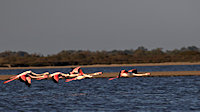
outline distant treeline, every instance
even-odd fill
[[[134,50],[133,49],[127,50],[120,50],[104,51],[100,51],[78,50],[64,50],[60,52],[57,54],[52,55],[44,56],[40,54],[30,54],[26,52],[22,51],[15,52],[11,51],[7,51],[3,52],[0,53],[0,66],[3,67],[7,66],[10,67],[18,67],[39,66],[58,66],[79,65],[83,65],[104,64],[124,64],[145,63],[152,63],[173,62],[199,62],[200,60],[200,49],[195,46],[184,47],[180,49],[178,49],[163,51],[162,48],[158,48],[150,50],[146,48],[141,46]]]

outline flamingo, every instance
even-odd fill
[[[136,76],[147,76],[151,74],[149,73],[137,73],[137,69],[132,69],[127,71],[125,70],[121,70],[118,76],[114,78],[110,78],[109,80],[111,80],[122,77]]]
[[[73,76],[79,76],[80,74],[83,75],[88,75],[84,73],[83,73],[82,69],[80,67],[76,67],[76,68],[71,71],[73,72],[70,72],[69,76],[75,77]],[[99,75],[102,75],[104,73],[102,72],[95,72],[97,73],[87,74],[93,76]]]
[[[31,79],[30,75],[31,71],[26,71],[16,76],[11,77],[11,79],[4,82],[4,84],[5,84],[14,80],[19,79],[21,80],[19,81],[25,82],[26,86],[27,84],[29,88],[31,84]]]
[[[85,74],[84,74],[81,68],[79,67],[75,68],[77,70],[75,71],[79,71],[78,72],[78,74],[75,75],[78,75],[74,78],[70,79],[65,79],[67,80],[64,82],[69,82],[73,80],[79,80],[87,78],[91,78],[93,76]],[[77,72],[70,72],[71,73],[77,73]],[[74,71],[74,70],[73,69],[73,71]],[[73,75],[74,74],[72,74],[72,75]]]
[[[98,72],[91,74],[87,74],[83,73],[82,69],[80,68],[82,67],[77,67],[73,69],[72,72],[71,72],[68,74],[67,74],[60,72],[56,72],[52,74],[49,75],[49,77],[53,79],[54,82],[58,83],[59,79],[65,77],[65,78],[70,77],[75,77],[71,79],[67,79],[66,82],[68,82],[74,80],[80,80],[86,78],[90,78],[95,75],[101,75],[102,73],[103,72]]]
[[[54,73],[49,75],[50,79],[51,77],[55,83],[58,83],[60,78],[62,78],[67,76],[69,76],[65,74],[60,72],[56,72]]]
[[[102,73],[103,72],[98,72],[91,74],[87,74],[83,73],[82,69],[79,67],[75,68],[71,73],[70,71],[70,76],[75,76],[75,78],[70,79],[66,79],[65,83],[66,82],[69,82],[75,80],[79,80],[87,78],[92,78],[94,76],[101,75]],[[74,74],[75,72],[76,74]],[[78,73],[79,74],[77,74],[77,73]]]
[[[126,77],[129,76],[128,72],[125,70],[121,70],[118,76],[114,78],[109,78],[109,80],[111,80],[122,77]]]
[[[78,75],[74,77],[76,78],[68,79],[67,78],[65,82],[69,82],[73,80],[80,80],[84,78],[83,74],[84,76],[84,73],[82,72],[75,75]],[[72,73],[71,71],[70,73]],[[82,71],[82,70],[81,69],[81,71]]]
[[[33,79],[40,80],[48,78],[48,75],[51,73],[47,72],[41,74],[37,74],[33,72],[31,72],[29,76],[30,77]]]
[[[68,77],[76,77],[80,75],[80,74],[84,74],[81,68],[82,67],[78,67],[74,68],[69,74],[62,74],[63,76]]]
[[[23,82],[26,82],[24,83],[30,87],[31,83],[31,79],[34,78],[32,79],[40,80],[46,78],[48,78],[48,74],[50,73],[46,72],[42,74],[37,74],[31,71],[26,71],[16,76],[10,77],[10,80],[5,81],[4,84],[5,84],[14,80],[18,79]]]
[[[86,78],[90,78],[93,77],[93,76],[85,74],[83,75],[80,74],[80,75],[74,78],[70,79],[66,79],[65,83],[66,82],[69,82],[75,80],[81,80]]]
[[[31,73],[31,71],[26,71],[16,76],[11,77],[11,79],[4,82],[4,84],[5,84],[12,81],[17,79],[21,79],[22,81],[26,81],[26,75]]]
[[[65,83],[66,82],[69,82],[75,80],[81,80],[87,78],[92,78],[94,76],[101,75],[102,73],[103,72],[98,72],[91,74],[84,74],[81,69],[81,72],[78,74],[79,75],[74,78],[70,79],[66,79]]]
[[[75,78],[78,76],[80,76],[84,74],[82,71],[83,70],[79,67],[76,67],[76,68],[72,70],[73,71],[69,73],[71,74],[65,74],[61,72],[56,72],[52,74],[49,75],[50,79],[51,77],[55,83],[58,83],[60,78],[66,77],[64,78],[71,77],[75,77]],[[79,78],[81,77],[78,77]]]
[[[147,76],[151,74],[149,73],[139,73],[138,74],[137,69],[132,69],[128,71],[130,74],[130,75],[135,76]]]

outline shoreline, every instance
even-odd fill
[[[90,65],[78,65],[62,66],[52,66],[36,67],[0,67],[0,70],[4,70],[15,69],[46,69],[50,68],[48,69],[55,68],[73,68],[78,66],[85,67],[115,67],[130,66],[158,66],[173,65],[200,65],[200,62],[168,62],[164,63],[149,63],[133,64],[114,64],[106,65],[104,64],[100,65],[102,64]]]
[[[141,76],[144,77],[161,77],[166,76],[164,77],[173,76],[200,76],[200,71],[164,71],[160,72],[149,72],[152,74],[149,76]],[[118,74],[118,72],[113,72],[111,73],[103,73],[103,75],[96,76],[93,78],[109,78],[116,77]],[[10,78],[8,77],[14,76],[16,75],[0,75],[0,80],[6,80]]]

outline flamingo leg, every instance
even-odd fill
[[[46,75],[45,76],[40,78],[36,78],[36,80],[41,80],[49,77]]]
[[[77,79],[75,78],[71,78],[73,79],[66,79],[65,83],[66,82],[69,82]]]
[[[109,80],[112,80],[117,78],[109,78]]]
[[[113,78],[109,78],[109,80],[113,80],[121,77],[120,76],[119,74],[117,77]]]
[[[41,80],[47,78],[45,77],[41,78],[37,78],[36,80]]]

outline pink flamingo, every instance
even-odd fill
[[[24,72],[16,76],[11,77],[11,79],[4,82],[4,84],[5,84],[14,80],[19,79],[21,80],[19,81],[26,82],[24,83],[30,87],[31,83],[31,78],[28,74],[32,73],[30,72],[32,71],[28,71]]]
[[[114,78],[109,78],[109,80],[111,80],[122,77],[127,77],[129,75],[127,71],[125,70],[121,70],[118,76]]]
[[[24,72],[16,76],[11,77],[11,79],[4,82],[4,84],[5,84],[12,81],[20,78],[22,81],[26,81],[26,75],[31,73],[31,71],[27,71],[25,72]]]

